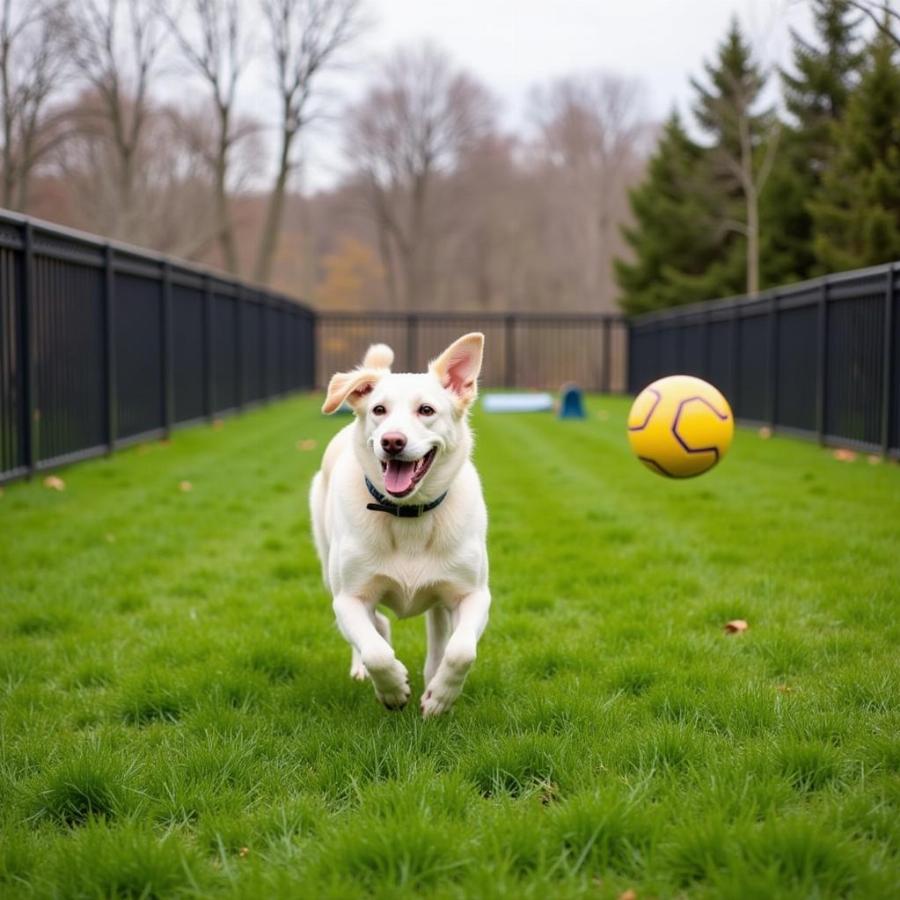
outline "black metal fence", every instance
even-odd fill
[[[746,298],[710,302],[641,316],[631,321],[629,348],[629,389],[634,392],[660,376],[677,373],[693,374],[715,383],[729,399],[738,418],[749,424],[765,424],[775,430],[867,451],[900,456],[900,263],[835,275]]]
[[[68,462],[101,454],[126,444],[163,435],[175,426],[223,414],[298,389],[313,388],[315,366],[314,315],[311,310],[274,293],[249,286],[194,266],[5,213],[0,216],[0,483]]]
[[[324,386],[332,373],[349,369],[359,363],[367,347],[376,340],[387,343],[395,350],[397,370],[421,371],[427,362],[462,334],[473,330],[485,333],[486,351],[481,380],[485,386],[554,389],[571,380],[587,390],[609,392],[624,392],[626,384],[627,323],[624,317],[598,314],[406,313],[321,313],[317,320],[317,385]]]
[[[405,313],[317,313],[285,297],[192,265],[10,214],[0,213],[0,483],[167,433],[174,427],[244,408],[291,391],[324,386],[332,373],[358,365],[369,343],[385,341],[395,349],[398,369],[419,370],[462,332],[484,331],[488,345],[482,381],[486,386],[555,389],[568,380],[599,392],[636,391],[662,374],[693,373],[714,382],[728,396],[739,420],[832,443],[900,456],[900,263],[837,275],[760,295],[707,303],[627,319],[603,314]]]

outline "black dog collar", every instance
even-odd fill
[[[376,488],[366,475],[365,480],[368,491],[377,502],[367,504],[366,508],[370,510],[384,512],[400,518],[417,518],[440,505],[447,495],[446,491],[436,499],[427,504],[415,505],[400,505],[392,502]]]

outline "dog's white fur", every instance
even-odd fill
[[[353,410],[356,420],[332,438],[312,483],[310,498],[314,537],[339,629],[352,647],[351,678],[371,678],[377,698],[389,709],[403,708],[411,695],[407,671],[392,649],[389,621],[376,607],[383,604],[401,618],[425,613],[428,644],[421,709],[426,718],[451,708],[476,657],[477,643],[486,626],[490,602],[486,543],[487,515],[478,475],[470,458],[473,437],[467,420],[482,361],[484,336],[473,332],[452,343],[422,374],[391,373],[393,353],[385,344],[371,346],[360,369],[332,376],[323,410],[329,414],[346,402]],[[429,470],[406,497],[395,498],[385,488],[381,464],[387,457],[381,446],[382,435],[400,432],[407,440],[404,459],[420,459],[432,448],[438,449]],[[447,492],[442,504],[416,518],[402,518],[366,508],[372,499],[364,481],[366,475],[381,493],[397,504],[426,504]],[[432,407],[434,415],[422,414],[423,407]]]

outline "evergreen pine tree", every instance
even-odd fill
[[[854,14],[849,0],[811,0],[817,40],[810,43],[792,29],[793,49],[792,72],[781,71],[785,107],[792,121],[781,137],[781,144],[771,178],[761,202],[761,279],[764,286],[787,283],[819,274],[813,246],[813,220],[808,204],[818,190],[834,154],[833,125],[842,118],[862,61],[857,32],[862,17]]]
[[[825,174],[821,189],[811,207],[816,232],[814,244],[816,256],[824,270],[837,271],[873,265],[900,259],[900,67],[897,60],[897,44],[887,35],[880,33],[870,46],[866,65],[859,86],[850,98],[844,118],[834,129],[836,147],[833,164]]]
[[[709,298],[717,289],[705,282],[717,258],[718,248],[709,200],[701,180],[703,152],[687,135],[677,113],[673,113],[667,122],[655,151],[649,162],[645,180],[629,194],[635,224],[623,229],[623,235],[634,252],[634,262],[615,261],[615,273],[621,291],[620,304],[626,312],[637,313]]]

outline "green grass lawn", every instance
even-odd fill
[[[424,620],[407,620],[394,627],[399,655],[413,674],[413,701],[403,713],[389,713],[348,676],[350,650],[336,630],[309,536],[306,490],[326,439],[343,423],[321,417],[311,396],[272,407],[63,471],[65,492],[50,491],[39,481],[5,488],[0,507],[0,896],[81,897],[133,896],[614,898],[630,888],[643,897],[891,897],[900,893],[900,651],[900,467],[838,461],[815,445],[740,432],[727,460],[711,475],[677,484],[654,476],[629,456],[625,434],[626,400],[591,397],[588,422],[559,422],[548,416],[476,416],[477,456],[491,514],[492,618],[462,697],[449,717],[423,722],[418,713],[424,646]],[[751,624],[742,636],[725,636],[722,624],[737,617]]]

